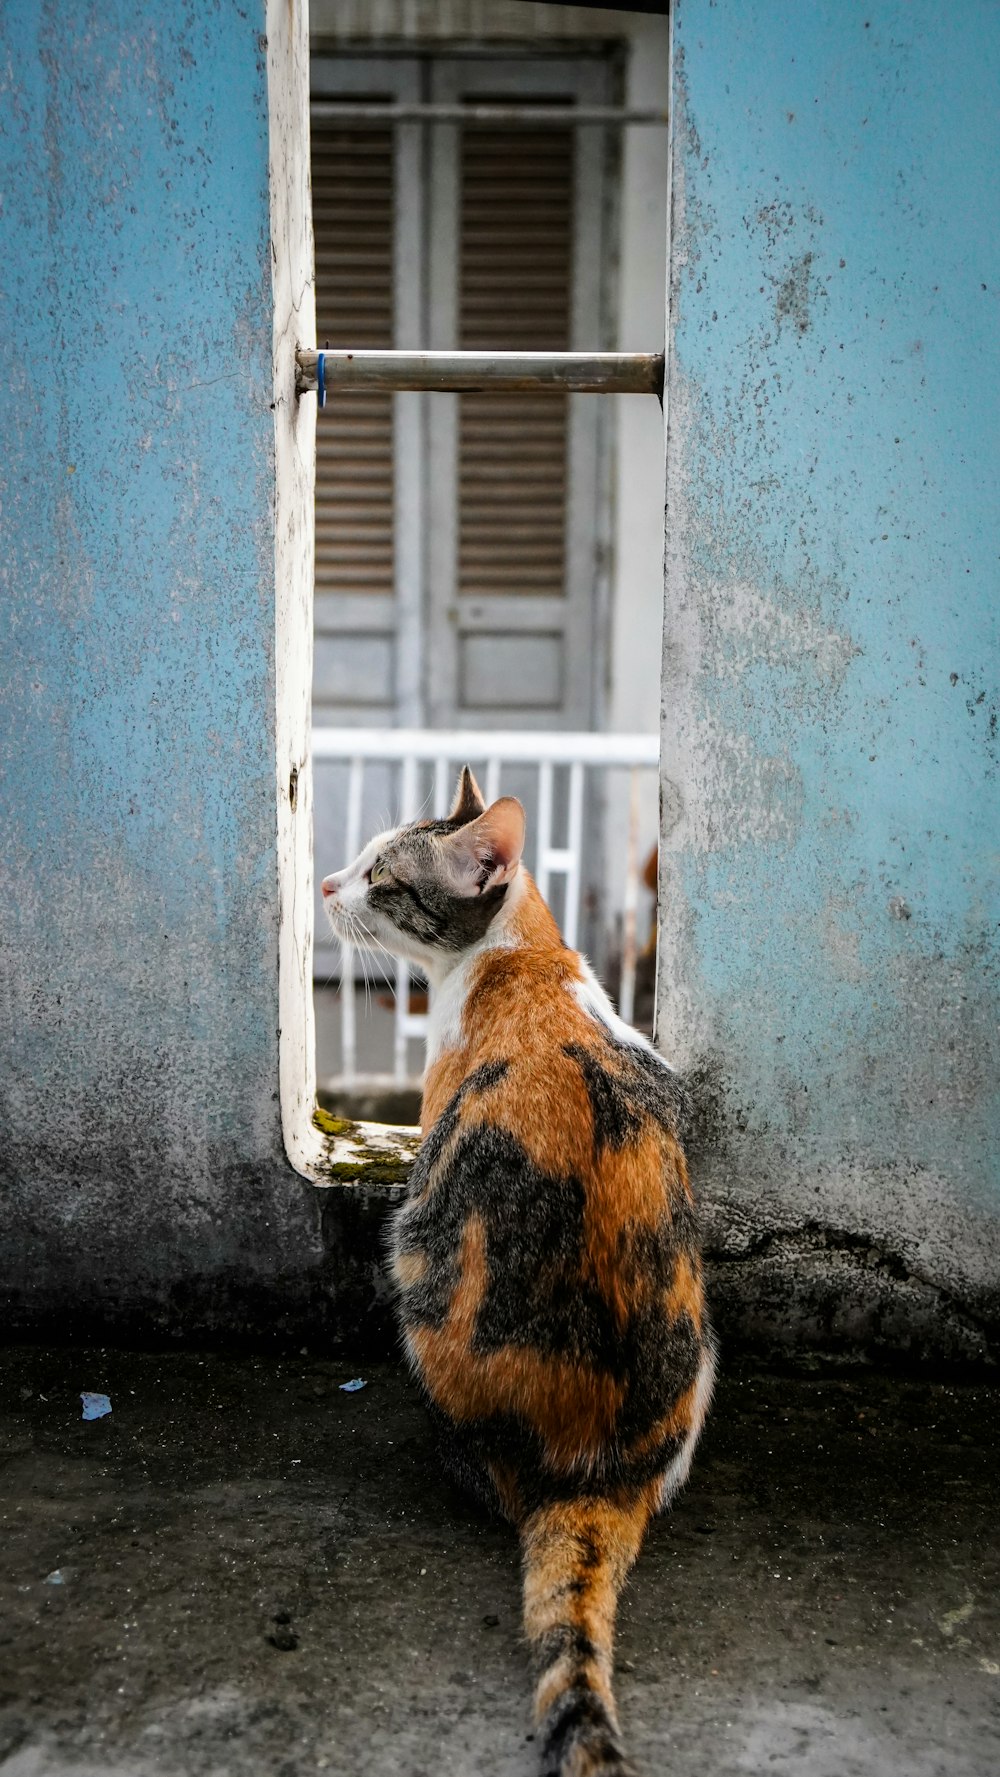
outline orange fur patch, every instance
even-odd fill
[[[478,1353],[471,1348],[475,1322],[488,1282],[485,1229],[480,1218],[472,1215],[464,1228],[459,1265],[460,1276],[443,1326],[410,1328],[407,1340],[434,1401],[458,1423],[502,1412],[516,1413],[542,1439],[550,1465],[558,1472],[584,1470],[609,1443],[624,1398],[622,1387],[613,1377],[524,1347],[507,1346],[496,1352]]]
[[[701,1332],[703,1305],[703,1285],[699,1268],[689,1255],[682,1253],[678,1257],[671,1286],[665,1295],[665,1308],[669,1318],[674,1321],[684,1315],[689,1317],[697,1333]]]
[[[611,1658],[618,1594],[638,1554],[655,1504],[655,1489],[647,1487],[627,1495],[560,1502],[535,1512],[523,1529],[525,1631],[531,1640],[541,1643],[548,1632],[563,1626],[577,1630],[591,1645],[595,1653],[580,1665],[562,1656],[543,1673],[535,1695],[536,1719],[541,1719],[570,1680],[586,1683],[602,1700],[613,1723],[616,1718],[611,1682]]]

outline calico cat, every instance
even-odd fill
[[[524,1621],[537,1675],[535,1708],[544,1777],[623,1777],[630,1769],[622,1750],[612,1688],[612,1647],[617,1598],[653,1514],[665,1506],[686,1478],[714,1384],[714,1344],[706,1316],[693,1201],[678,1133],[683,1098],[676,1076],[647,1042],[619,1019],[583,957],[568,948],[523,863],[524,811],[508,796],[487,807],[467,767],[448,819],[419,821],[375,837],[352,865],[322,882],[325,905],[339,935],[404,956],[426,972],[433,987],[422,1112],[423,1141],[393,1233],[393,1262],[404,1341],[455,1475],[518,1528],[522,1548]]]

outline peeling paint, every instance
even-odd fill
[[[823,622],[818,603],[814,609],[789,587],[766,590],[736,580],[706,591],[715,613],[716,651],[714,670],[733,678],[741,678],[747,671],[763,667],[785,675],[797,674],[811,686],[825,681],[830,692],[839,689],[850,666],[863,652],[850,635]]]
[[[712,797],[689,798],[685,803],[684,837],[694,852],[703,853],[727,851],[747,843],[784,847],[794,841],[801,822],[803,793],[800,774],[790,758],[765,756],[755,751],[751,739],[744,733],[723,729],[707,714],[692,722],[689,737],[689,769],[714,787]]]

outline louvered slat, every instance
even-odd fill
[[[461,151],[461,237],[459,280],[459,345],[470,350],[569,350],[570,342],[573,130],[522,131],[499,128],[463,131]],[[460,397],[459,463],[459,595],[496,594],[560,595],[564,594],[567,402],[557,395],[468,395]]]
[[[317,340],[322,344],[391,349],[394,343],[393,244],[394,219],[393,141],[391,129],[350,128],[325,119],[314,121],[312,135],[312,184],[316,274]],[[318,421],[316,495],[316,592],[368,592],[392,595],[394,583],[392,397],[384,393],[333,394]]]

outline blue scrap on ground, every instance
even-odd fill
[[[110,1398],[107,1394],[96,1392],[81,1392],[80,1397],[82,1404],[82,1420],[87,1421],[100,1419],[112,1413],[112,1404]]]

